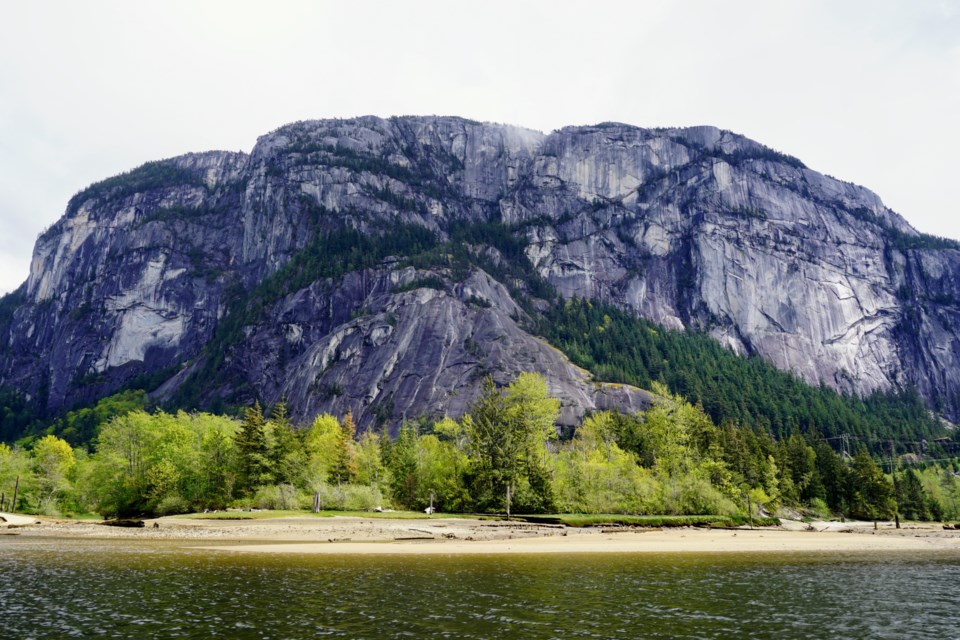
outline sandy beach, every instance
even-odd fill
[[[661,529],[610,526],[582,528],[463,518],[404,519],[349,517],[284,517],[235,520],[173,517],[145,521],[145,528],[120,528],[89,521],[75,521],[0,514],[0,534],[39,537],[149,539],[181,540],[183,546],[227,552],[306,554],[443,554],[555,553],[800,552],[927,551],[960,551],[960,530],[945,530],[941,524],[907,524],[896,530],[892,523],[882,523],[876,531],[871,523],[801,522],[785,521],[781,527],[724,529],[682,527]]]

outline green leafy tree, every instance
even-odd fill
[[[323,413],[315,418],[311,425],[304,435],[304,451],[306,468],[304,473],[306,485],[314,491],[325,486],[336,457],[337,443],[340,437],[340,423],[335,417],[327,413]]]
[[[551,509],[553,501],[551,482],[547,460],[547,440],[556,437],[555,422],[559,413],[559,402],[548,395],[545,380],[537,374],[522,374],[505,390],[498,389],[490,377],[484,381],[481,397],[474,403],[462,425],[467,434],[472,494],[479,507],[486,510],[503,510],[506,506],[507,488],[511,493],[516,510],[542,511]]]
[[[73,450],[67,442],[52,435],[47,435],[36,442],[32,451],[38,491],[38,509],[44,513],[57,513],[57,498],[72,487],[68,476],[76,465],[76,461]]]
[[[465,452],[455,447],[453,443],[440,441],[434,433],[419,436],[417,446],[419,461],[419,480],[416,493],[416,507],[421,508],[430,504],[432,495],[435,509],[446,512],[464,511],[470,508],[471,503],[470,496],[464,481],[464,477],[468,463]]]
[[[357,483],[368,485],[375,488],[380,489],[385,479],[385,468],[382,457],[382,448],[379,435],[372,431],[366,431],[356,446],[357,475],[356,479]]]
[[[148,399],[146,392],[138,389],[125,391],[102,399],[94,406],[71,411],[54,422],[48,430],[66,441],[73,446],[87,445],[95,439],[101,427],[114,417],[125,415],[133,411],[146,410]]]
[[[97,451],[92,458],[93,468],[83,476],[89,484],[84,490],[90,497],[96,510],[106,515],[135,515],[149,511],[148,498],[150,491],[150,481],[148,473],[155,462],[163,434],[164,420],[159,420],[144,411],[135,411],[116,417],[103,426],[99,435]]]
[[[238,427],[235,421],[224,417],[201,414],[196,418],[201,421],[197,476],[197,488],[195,497],[198,508],[209,508],[218,509],[226,507],[232,497],[236,478],[234,440]]]
[[[625,451],[617,444],[615,423],[619,416],[605,411],[587,417],[577,430],[574,439],[560,451],[555,460],[556,472],[555,486],[558,507],[562,512],[585,513],[620,513],[641,514],[658,513],[662,511],[659,499],[660,489],[650,470],[639,467],[634,453]]]

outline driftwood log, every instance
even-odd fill
[[[142,519],[114,519],[110,520],[104,520],[101,524],[108,526],[138,528],[142,528],[146,525]]]

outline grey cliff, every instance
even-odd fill
[[[323,411],[353,411],[362,426],[426,415],[462,415],[488,373],[502,384],[521,371],[541,371],[563,404],[565,425],[597,407],[642,408],[651,398],[643,391],[598,384],[532,333],[529,313],[510,287],[479,266],[464,274],[436,266],[417,267],[391,255],[372,266],[313,280],[275,297],[262,291],[324,233],[347,227],[370,237],[386,237],[399,225],[424,229],[447,241],[456,225],[497,221],[512,230],[536,271],[564,296],[605,300],[672,328],[695,327],[742,354],[757,354],[809,381],[857,393],[915,387],[930,405],[954,420],[960,415],[960,254],[955,243],[922,237],[867,189],[826,176],[746,138],[711,127],[650,130],[619,124],[564,128],[548,135],[525,129],[445,117],[364,118],[293,123],[262,137],[250,154],[209,152],[162,161],[90,187],[71,200],[64,217],[38,239],[27,283],[6,302],[16,308],[0,329],[0,385],[19,389],[54,412],[104,396],[150,374],[159,399],[172,397],[220,349],[219,377],[198,398],[199,404],[285,398],[301,420]],[[263,310],[240,317],[234,302],[255,292],[267,301]],[[508,259],[492,247],[470,246],[492,265]],[[230,322],[239,341],[215,343]]]

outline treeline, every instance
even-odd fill
[[[151,161],[131,170],[92,184],[71,197],[67,206],[67,216],[72,215],[85,201],[95,198],[106,198],[119,199],[136,194],[158,189],[170,188],[185,185],[200,187],[206,186],[201,172],[177,165],[175,160]]]
[[[312,204],[301,203],[317,234],[285,266],[250,291],[232,290],[229,308],[204,351],[203,365],[182,385],[166,409],[205,408],[220,412],[231,411],[240,397],[249,397],[249,389],[239,385],[233,395],[211,394],[217,399],[208,401],[211,388],[231,389],[230,370],[222,366],[230,351],[243,340],[245,326],[261,321],[266,308],[285,295],[321,278],[337,278],[349,272],[377,266],[387,256],[404,256],[401,263],[424,269],[444,269],[453,281],[463,280],[473,268],[481,268],[508,287],[512,295],[534,321],[534,330],[601,381],[621,382],[647,388],[656,382],[700,405],[717,424],[733,423],[770,432],[779,440],[796,430],[832,437],[847,434],[866,442],[872,454],[886,453],[888,440],[917,443],[944,435],[943,428],[915,392],[877,393],[865,398],[841,394],[828,387],[810,385],[757,357],[740,357],[706,335],[692,331],[672,331],[607,304],[576,299],[564,301],[528,262],[521,226],[453,219],[445,226],[448,242],[424,227],[408,224],[393,224],[367,233],[339,225],[331,212]],[[12,441],[22,436],[40,432],[47,426],[39,399],[29,403],[13,390],[0,390],[0,441]],[[13,294],[0,300],[0,324],[11,314],[17,300]],[[128,387],[151,389],[164,379],[163,371],[152,380],[131,381]],[[499,259],[491,259],[483,247],[496,247]],[[437,278],[420,285],[440,286]]]
[[[783,439],[728,423],[720,428],[699,408],[657,386],[663,398],[647,411],[632,415],[600,411],[586,418],[569,441],[559,442],[555,425],[560,402],[548,395],[545,380],[537,374],[521,374],[511,385],[500,389],[487,379],[482,395],[461,420],[405,422],[395,440],[371,430],[357,437],[352,417],[318,416],[307,428],[294,427],[282,402],[265,414],[258,404],[247,409],[242,420],[212,414],[135,410],[111,418],[98,429],[92,451],[73,447],[53,433],[25,448],[0,445],[0,491],[9,510],[18,477],[17,510],[51,514],[97,512],[106,515],[168,514],[231,507],[309,509],[317,498],[322,509],[369,510],[376,507],[421,510],[430,505],[443,512],[500,512],[527,513],[705,514],[732,515],[794,509],[818,517],[892,518],[897,511],[905,518],[925,519],[960,518],[960,480],[954,474],[956,467],[936,467],[885,474],[864,449],[846,461],[817,435],[795,432]]]
[[[670,391],[700,405],[717,424],[732,423],[769,432],[781,440],[797,430],[806,433],[817,431],[827,437],[845,434],[873,443],[874,454],[889,439],[917,442],[943,435],[943,425],[931,415],[916,392],[876,393],[864,398],[841,394],[824,385],[813,386],[757,357],[741,357],[707,335],[691,331],[673,331],[609,305],[576,298],[557,302],[544,312],[539,331],[549,342],[562,350],[577,364],[591,371],[599,380],[625,383],[649,389],[656,381],[665,384]]]

